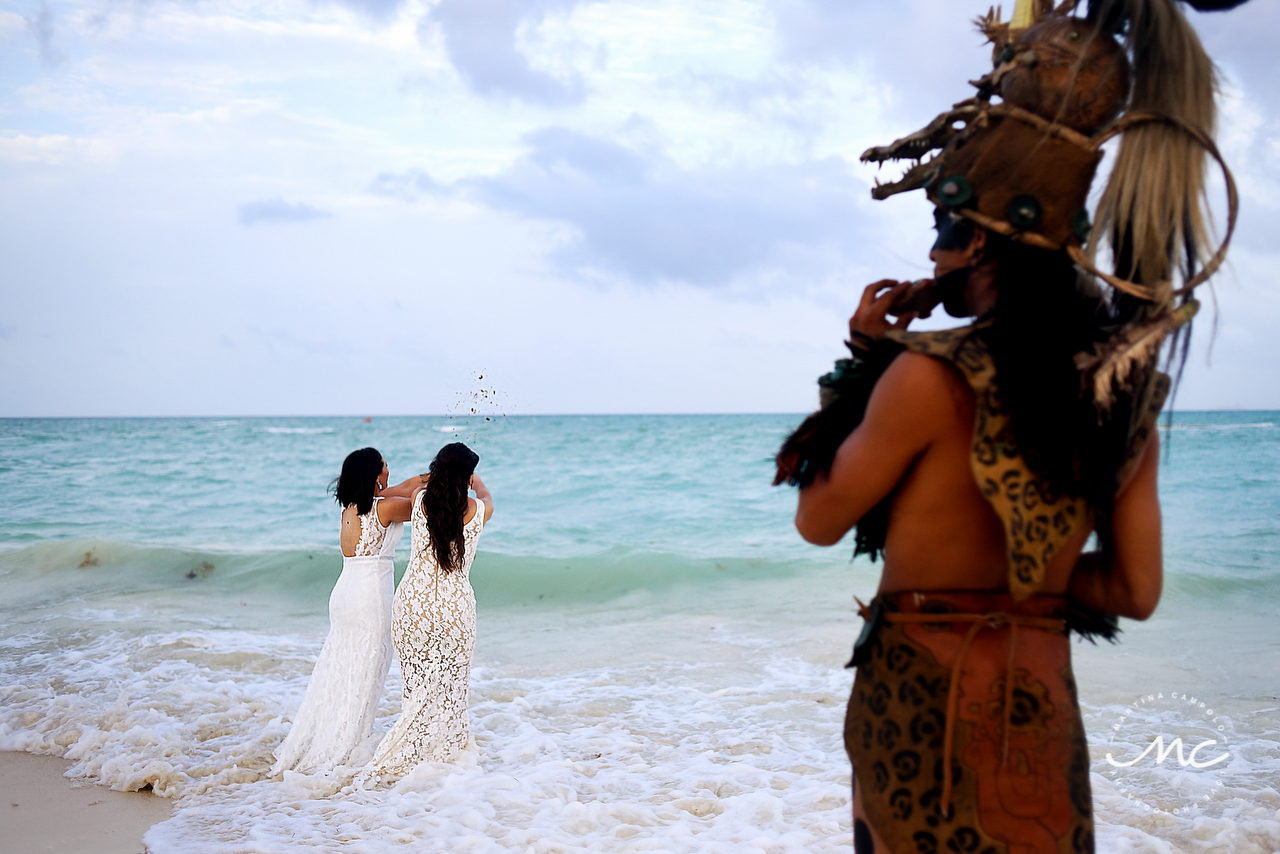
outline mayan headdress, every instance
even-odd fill
[[[936,206],[1014,240],[1048,250],[1066,252],[1077,265],[1139,302],[1132,318],[1105,343],[1076,359],[1102,409],[1110,406],[1115,389],[1142,385],[1166,336],[1188,322],[1199,307],[1191,294],[1221,266],[1234,228],[1238,204],[1234,182],[1213,141],[1216,84],[1214,66],[1174,0],[1091,0],[1087,17],[1075,17],[1080,1],[1018,0],[1011,21],[1004,22],[996,8],[976,22],[993,45],[993,70],[973,83],[978,95],[955,105],[916,133],[862,154],[863,162],[915,161],[899,181],[874,186],[876,200],[922,187]],[[1225,179],[1229,214],[1224,239],[1211,254],[1205,183],[1206,156],[1218,162]],[[1093,217],[1085,207],[1104,144],[1119,137],[1118,154]],[[1096,267],[1097,251],[1103,242],[1109,246],[1114,271],[1106,273]],[[1236,5],[1222,0],[1191,0],[1198,6]]]

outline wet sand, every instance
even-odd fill
[[[62,776],[72,762],[55,757],[0,751],[0,826],[0,854],[139,854],[144,851],[142,836],[150,826],[169,817],[173,806],[171,801],[146,793],[115,792],[100,786],[72,781]]]

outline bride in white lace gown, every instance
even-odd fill
[[[375,712],[390,664],[390,608],[393,590],[393,556],[410,512],[410,500],[402,496],[422,482],[416,477],[387,489],[388,469],[379,451],[366,447],[347,456],[337,483],[336,498],[343,508],[340,540],[344,565],[329,601],[330,630],[317,661],[305,695],[289,733],[275,753],[276,761],[268,775],[274,777],[289,769],[308,774],[327,774],[342,766],[359,766],[368,759]]]
[[[494,511],[491,494],[474,470],[479,457],[462,443],[454,443],[443,448],[433,461],[425,488],[413,496],[411,523],[411,560],[395,596],[392,612],[392,633],[403,679],[403,705],[401,717],[380,743],[369,766],[360,774],[361,782],[393,780],[405,775],[423,761],[446,761],[470,742],[468,699],[471,659],[475,641],[476,607],[469,576],[481,530]],[[467,498],[468,486],[476,492],[476,499]]]

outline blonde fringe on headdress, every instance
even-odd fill
[[[1102,240],[1109,242],[1117,267],[1116,276],[1141,282],[1155,291],[1157,304],[1171,300],[1175,273],[1186,283],[1204,265],[1210,244],[1210,219],[1205,191],[1206,148],[1171,123],[1151,122],[1127,130],[1122,137],[1114,166],[1098,205],[1088,253],[1093,256]],[[1174,118],[1212,137],[1216,122],[1217,71],[1193,29],[1173,0],[1111,0],[1125,5],[1131,18],[1126,44],[1132,52],[1134,71],[1129,113],[1149,112]]]
[[[1199,306],[1191,296],[1222,264],[1237,220],[1238,198],[1233,178],[1213,140],[1216,120],[1217,71],[1176,0],[1092,0],[1085,18],[1076,15],[1085,0],[1018,0],[1013,18],[1005,23],[997,6],[974,22],[992,44],[993,71],[974,82],[978,95],[957,104],[916,133],[864,152],[863,162],[914,161],[898,181],[873,187],[876,200],[921,187],[938,206],[1027,245],[1065,252],[1080,269],[1115,288],[1123,325],[1077,361],[1101,415],[1110,410],[1119,392],[1137,395],[1154,382],[1159,352],[1169,342],[1169,365],[1185,354],[1190,322]],[[1211,157],[1222,170],[1227,200],[1225,230],[1216,250],[1212,244],[1205,171]],[[1085,205],[1102,145],[1119,136],[1117,155],[1091,222]],[[1186,0],[1198,8],[1227,8],[1240,0]],[[1114,263],[1110,274],[1098,268],[1097,255],[1105,243]],[[1124,32],[1123,51],[1112,37]],[[1122,86],[1115,74],[1126,64]]]

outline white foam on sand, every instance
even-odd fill
[[[714,664],[645,663],[554,674],[518,665],[477,668],[471,697],[474,745],[453,763],[424,765],[392,789],[368,792],[339,791],[342,782],[291,774],[284,782],[263,780],[273,750],[288,728],[280,716],[297,705],[306,678],[297,642],[228,631],[211,638],[188,633],[130,639],[112,631],[76,651],[46,648],[24,656],[38,671],[0,693],[0,747],[43,752],[66,751],[74,774],[126,790],[146,785],[178,802],[174,818],[150,830],[145,842],[154,852],[294,851],[299,843],[358,844],[361,851],[394,850],[411,841],[430,850],[535,850],[846,851],[851,845],[848,768],[840,743],[840,722],[850,677],[838,669],[783,658],[760,663],[752,685],[743,686],[737,669]],[[398,684],[389,683],[379,722],[386,727],[398,709]]]
[[[450,764],[425,764],[388,791],[358,792],[302,776],[214,793],[151,832],[147,841],[157,851],[189,851],[191,838],[206,852],[239,850],[249,841],[260,851],[292,850],[299,843],[343,842],[371,852],[397,849],[408,842],[430,850],[628,850],[739,851],[757,848],[778,851],[838,851],[851,846],[848,772],[838,745],[841,675],[788,672],[771,674],[767,686],[726,695],[709,689],[703,674],[677,667],[664,674],[625,668],[583,672],[553,681],[481,670],[475,674],[472,713],[474,746]]]
[[[857,625],[836,624],[835,609],[824,604],[808,610],[806,625],[766,631],[764,622],[730,616],[565,612],[521,618],[511,611],[485,614],[471,693],[473,746],[453,763],[424,765],[392,788],[367,792],[344,788],[347,781],[290,774],[283,782],[263,778],[303,693],[321,639],[203,626],[183,631],[132,634],[113,620],[66,635],[47,622],[11,639],[0,665],[0,748],[68,756],[72,775],[125,791],[149,785],[177,802],[174,817],[150,830],[145,841],[154,854],[294,851],[302,844],[358,850],[527,851],[846,852],[850,849],[849,768],[839,739],[851,674],[839,667],[840,649]],[[1124,775],[1093,774],[1100,851],[1235,853],[1280,851],[1280,734],[1266,709],[1226,708],[1233,757],[1212,782],[1169,764]],[[1101,752],[1141,749],[1147,730],[1135,727],[1109,748],[1102,738],[1128,699],[1085,709],[1095,772],[1107,771]],[[394,669],[379,710],[378,728],[385,731],[399,711],[399,684]],[[1150,721],[1196,722],[1184,712],[1155,710]]]

